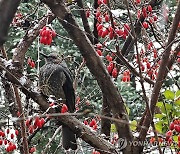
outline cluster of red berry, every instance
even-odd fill
[[[8,139],[9,137],[13,140],[16,134],[16,137],[19,133],[19,131],[17,130],[10,130],[9,128],[5,131],[7,132],[5,132],[1,130],[0,131],[0,145],[2,145],[6,146],[6,152],[11,152],[15,150],[16,148],[16,147],[15,143],[14,143]],[[9,134],[11,133],[9,132],[15,132],[13,133]]]
[[[25,123],[27,128],[28,128],[28,131],[31,135],[33,133],[35,129],[40,128],[42,128],[45,122],[45,119],[43,118],[41,118],[37,116],[37,117],[34,118],[36,119],[27,119]]]
[[[27,63],[31,68],[35,68],[35,62],[30,58],[28,58]]]
[[[169,142],[167,143],[171,143],[170,146],[172,144],[173,140],[172,136],[176,134],[178,135],[178,143],[177,144],[180,149],[180,119],[177,119],[175,120],[174,121],[170,123],[169,127],[169,131],[166,132],[166,136],[165,140]]]
[[[146,71],[147,75],[153,80],[155,79],[157,75],[157,71],[159,67],[161,61],[159,61],[161,60],[157,61],[157,63],[153,63],[152,67],[151,64],[148,59],[146,55],[147,52],[145,53],[144,49],[141,49],[140,56],[140,67],[142,72]],[[154,57],[155,58],[159,57],[158,56],[157,50],[156,49],[152,42],[149,42],[147,46],[147,48],[148,52],[153,51],[150,53],[153,53]],[[136,62],[138,65],[137,55],[136,57]]]
[[[95,119],[93,119],[89,122],[89,124],[87,120],[84,120],[84,124],[87,125],[88,125],[94,129],[95,130],[97,130],[97,123]]]
[[[107,5],[107,0],[98,0],[98,4],[99,6],[96,11],[95,16],[96,20],[97,18],[98,24],[97,22],[96,27],[98,32],[98,36],[102,38],[108,37],[111,41],[114,38],[119,37],[117,36],[124,38],[125,40],[128,34],[129,34],[130,28],[128,24],[124,24],[124,26],[120,28],[120,27],[114,20],[113,23],[113,27],[112,27],[109,13],[107,12],[101,11],[101,5]],[[89,17],[90,13],[89,9],[88,11],[87,9],[86,16]]]
[[[68,108],[66,104],[63,104],[61,107],[61,113],[65,113],[68,112]],[[49,107],[54,107],[55,103],[53,102],[52,101],[49,105]]]
[[[102,24],[101,23],[97,23],[96,28],[97,26],[98,36],[104,38],[105,38],[107,35],[109,39],[112,40],[112,39],[117,37],[118,36],[124,38],[122,39],[126,39],[127,35],[128,36],[130,29],[129,25],[128,24],[124,24],[124,27],[121,29],[117,27],[113,28],[111,27],[113,26],[106,27]],[[107,14],[105,16],[105,20],[106,22],[109,21],[109,18]]]
[[[107,69],[110,75],[112,75],[112,77],[117,78],[118,74],[117,72],[117,68],[115,66],[113,62],[110,62],[108,66],[107,65]]]
[[[52,43],[52,39],[56,36],[56,32],[52,30],[45,26],[40,30],[40,43],[41,43],[45,45],[50,45]]]
[[[152,22],[157,21],[157,16],[152,14],[152,7],[152,6],[150,5],[142,7],[142,9],[137,11],[137,18],[139,19],[141,16],[141,14],[147,21],[145,21],[142,23],[142,25],[145,29],[149,28],[149,24],[148,24],[147,20],[148,21],[151,23],[154,23]],[[139,5],[141,1],[140,0],[136,0],[136,4]]]
[[[129,82],[130,80],[130,71],[128,70],[126,71],[124,71],[123,74],[122,81],[125,82]]]

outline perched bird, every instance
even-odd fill
[[[45,59],[45,63],[40,69],[39,83],[41,90],[42,93],[47,96],[54,95],[57,100],[60,99],[65,100],[64,102],[67,106],[68,107],[68,111],[73,112],[75,111],[75,96],[71,74],[64,60],[63,62],[61,57],[60,59],[56,53],[52,53],[48,55],[41,53],[41,55],[43,55]],[[62,128],[62,140],[63,148],[67,150],[71,148],[71,149],[76,150],[77,148],[76,137],[75,135],[67,125],[66,127],[63,123]]]

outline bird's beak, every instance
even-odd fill
[[[45,54],[41,52],[40,53],[44,58],[48,58],[48,55]]]

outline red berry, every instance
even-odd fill
[[[122,79],[123,82],[127,82],[127,77],[125,76],[123,76]]]
[[[44,117],[43,119],[42,117],[40,121],[42,126],[44,125],[45,121]]]
[[[96,18],[98,18],[101,14],[99,10],[97,10],[96,14]]]
[[[142,13],[145,19],[147,16],[147,14],[146,7],[143,7],[142,9]]]
[[[169,129],[172,130],[174,129],[174,123],[172,121],[169,126]]]
[[[36,148],[34,147],[30,147],[32,148],[28,151],[31,153],[35,152],[36,150]]]
[[[170,129],[167,133],[166,131],[166,136],[169,137],[171,137],[173,133],[172,132]]]
[[[105,21],[108,22],[109,22],[109,15],[107,13],[105,16]]]
[[[100,5],[102,4],[102,0],[98,0],[97,4],[98,2],[98,5]]]
[[[114,34],[112,30],[109,34],[110,41],[111,40],[112,40],[114,36]]]
[[[9,127],[6,131],[6,132],[8,135],[10,131]]]
[[[54,106],[54,102],[53,102],[49,104],[49,108],[50,107]]]
[[[143,26],[146,30],[149,26],[147,22],[143,22]]]
[[[180,132],[180,125],[175,125],[174,128],[179,134]]]
[[[68,111],[68,106],[67,108],[66,104],[63,104],[62,108],[61,109],[61,113],[64,113]]]
[[[28,127],[29,127],[31,122],[30,119],[27,119],[25,123],[27,128]]]
[[[34,61],[32,61],[30,66],[31,66],[32,69],[33,67],[34,69],[35,65]]]
[[[149,62],[146,63],[147,69],[150,69],[151,67],[151,66]]]
[[[52,42],[52,36],[49,36],[47,39],[47,45],[50,45]]]
[[[3,143],[3,140],[0,139],[0,145],[4,144]]]
[[[111,32],[113,32],[113,28],[110,26],[109,25],[108,30]]]
[[[100,56],[102,56],[102,54],[101,50],[96,50],[97,54]]]
[[[168,139],[168,144],[171,145],[173,141],[171,137]]]
[[[2,130],[1,135],[3,137],[5,137],[5,134]]]
[[[10,148],[9,145],[6,149],[6,152],[10,152]]]
[[[14,134],[11,134],[11,139],[15,138],[14,137]]]
[[[102,44],[98,43],[97,45],[96,43],[96,47],[99,49],[103,48],[102,47]]]
[[[18,130],[15,130],[15,135],[18,136],[19,132]]]
[[[94,119],[92,119],[92,120],[89,124],[90,127],[92,127],[96,124],[96,120]]]
[[[107,0],[103,0],[103,3],[106,4],[107,4]]]
[[[90,14],[90,10],[87,10],[86,13],[86,17],[89,18]]]
[[[154,21],[158,21],[156,20],[158,19],[156,15],[153,16]]]
[[[100,29],[98,32],[98,36],[100,36],[101,38],[103,31],[103,29]]]
[[[124,32],[122,29],[119,29],[117,32],[117,33],[121,38],[123,36]]]
[[[87,125],[88,125],[88,121],[86,120],[84,120],[84,124]]]
[[[152,6],[150,5],[148,5],[147,10],[150,12],[152,12]]]
[[[117,77],[118,73],[117,72],[117,68],[114,68],[112,72],[112,75],[115,79]]]
[[[135,0],[135,2],[136,4],[140,4],[141,2],[141,0]]]
[[[30,125],[29,128],[29,132],[31,135],[34,131],[34,129],[32,125]]]
[[[40,120],[41,119],[37,116],[38,117],[35,117],[34,125],[37,125]]]
[[[28,58],[27,63],[30,67],[31,66],[31,62],[32,62],[31,58]]]
[[[102,32],[101,37],[104,38],[105,38],[107,34],[106,30]]]
[[[7,145],[7,140],[4,140],[4,145]]]
[[[57,35],[55,31],[52,30],[51,33],[53,38],[57,36],[55,35]]]
[[[102,18],[99,16],[97,19],[100,24],[102,22]]]
[[[96,130],[97,128],[97,124],[95,124],[94,126],[93,124],[93,129]]]

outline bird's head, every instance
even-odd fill
[[[46,63],[53,63],[58,64],[62,62],[62,58],[57,55],[59,54],[55,53],[50,53],[49,55],[43,54],[45,53],[40,53],[45,59]]]

